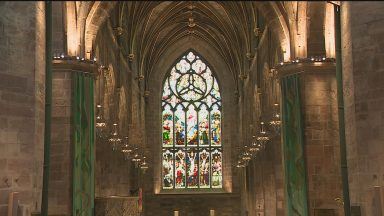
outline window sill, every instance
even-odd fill
[[[208,194],[232,194],[232,192],[225,191],[224,189],[218,189],[212,188],[214,189],[181,189],[173,190],[175,189],[166,190],[164,189],[159,192],[160,193],[155,193],[155,195],[190,195],[197,194],[195,195]]]

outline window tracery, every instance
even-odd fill
[[[162,102],[162,177],[163,181],[162,186],[163,189],[208,188],[222,188],[222,147],[221,124],[221,97],[218,83],[210,68],[201,57],[192,51],[189,51],[173,66],[168,76],[163,83]]]

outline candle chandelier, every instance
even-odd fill
[[[146,157],[137,146],[135,146],[129,143],[129,137],[127,136],[122,137],[119,131],[118,123],[116,123],[118,118],[117,116],[119,104],[115,104],[116,112],[114,112],[115,116],[115,122],[112,124],[107,124],[105,119],[103,115],[103,107],[101,104],[101,76],[106,69],[105,65],[99,65],[99,74],[98,83],[99,81],[98,90],[98,102],[96,106],[96,121],[95,125],[96,129],[96,137],[99,141],[107,143],[111,148],[112,152],[120,152],[123,156],[124,160],[134,162],[136,168],[140,168],[144,174],[149,167],[149,163],[146,161]],[[111,132],[107,135],[109,130]]]
[[[274,103],[272,112],[271,116],[268,120],[268,125],[264,122],[260,116],[260,118],[258,126],[258,130],[255,134],[252,130],[252,136],[250,140],[250,144],[243,147],[239,153],[237,162],[235,166],[239,168],[246,167],[250,161],[258,155],[258,153],[264,150],[272,138],[280,135],[281,119],[280,111],[278,103]],[[260,108],[262,111],[261,101],[260,99]]]
[[[113,151],[117,151],[118,149],[119,146],[120,148],[121,139],[119,135],[118,130],[117,123],[115,123],[114,122],[112,131],[108,140],[108,142],[112,148]]]
[[[103,74],[103,70],[101,69],[99,69],[99,75],[97,79],[98,83],[98,103],[96,106],[96,134],[98,138],[105,138],[105,133],[107,125],[103,115],[103,111],[101,103],[102,103],[101,100],[101,75]]]
[[[281,123],[279,108],[279,104],[277,103],[275,103],[274,106],[272,117],[270,121],[269,120],[269,124],[275,133],[280,133]]]

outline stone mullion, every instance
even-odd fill
[[[196,118],[197,122],[196,120],[197,128],[197,149],[196,153],[197,151],[198,163],[198,178],[197,180],[198,188],[200,188],[200,151],[201,151],[200,147],[199,130],[199,109],[196,108],[195,110],[196,112]]]
[[[185,122],[184,129],[184,135],[185,133],[184,141],[184,145],[183,149],[184,153],[185,171],[185,188],[188,188],[188,166],[187,162],[188,150],[190,150],[186,147],[188,147],[187,140],[187,130],[188,126],[187,119],[187,107],[186,107],[183,109],[184,113],[184,124]]]
[[[176,132],[175,127],[175,110],[172,109],[173,117],[172,122],[173,120],[173,126],[172,124],[173,129],[173,133],[172,131],[173,137],[173,166],[172,164],[173,168],[173,187],[175,190],[176,186],[176,164],[175,166],[176,158],[176,146],[175,142],[176,142],[175,130]]]

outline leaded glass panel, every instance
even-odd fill
[[[209,66],[197,53],[190,51],[179,59],[171,69],[169,75],[164,82],[162,96],[162,143],[163,151],[162,155],[163,167],[162,175],[163,179],[163,189],[210,188],[222,188],[222,140],[221,127],[222,123],[221,108],[221,97],[218,83]]]

